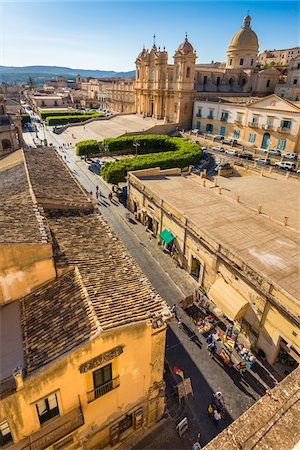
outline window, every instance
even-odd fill
[[[206,84],[207,82],[207,76],[204,76],[203,80],[203,84]]]
[[[41,425],[45,422],[54,417],[58,415],[59,415],[59,411],[56,394],[54,393],[36,403],[36,408],[38,413],[39,419]]]
[[[278,139],[277,148],[277,149],[282,150],[284,150],[286,145],[286,140],[284,139]]]
[[[297,69],[300,69],[300,63],[297,64]]]
[[[132,427],[133,423],[132,417],[134,416],[131,414],[128,415],[126,415],[124,419],[122,419],[119,423],[119,432],[121,433]]]
[[[201,265],[199,261],[199,260],[192,256],[191,267],[191,275],[198,283],[199,279],[201,267]]]
[[[236,119],[237,123],[241,123],[242,121],[242,117],[243,117],[241,113],[237,113],[237,121]]]
[[[229,113],[227,112],[222,112],[221,115],[221,121],[225,121],[226,122],[228,121]]]
[[[221,136],[225,136],[226,130],[225,126],[221,126],[220,129],[220,134]]]
[[[266,87],[270,87],[270,80],[271,79],[267,80]]]
[[[288,129],[292,128],[291,127],[291,121],[289,120],[282,120],[281,123],[281,128]]]
[[[208,117],[209,119],[213,119],[213,111],[215,110],[211,109],[210,109]]]
[[[217,81],[216,82],[217,86],[219,86],[221,78],[219,77],[217,77]]]
[[[296,85],[298,80],[296,79],[294,79],[293,82],[294,85]]]
[[[267,117],[267,126],[268,128],[272,127],[273,123],[273,117]]]
[[[213,124],[207,124],[206,127],[206,132],[211,133],[212,133],[213,129]]]
[[[253,116],[252,119],[252,125],[257,125],[258,121],[258,117],[257,116]]]
[[[231,57],[229,64],[231,66],[232,65],[232,61],[233,61]]]
[[[254,143],[256,139],[256,134],[254,133],[250,133],[249,136],[248,142],[249,140],[249,142]]]
[[[198,122],[197,120],[196,125],[196,129],[199,129],[200,130],[201,125],[199,120]]]
[[[234,130],[234,139],[239,139],[240,135],[240,130]]]
[[[187,67],[186,72],[186,77],[189,78],[190,76],[190,67]]]
[[[42,106],[45,106],[45,102],[46,101],[42,100]]]
[[[240,65],[241,67],[244,63],[244,59],[242,57],[240,60]]]
[[[94,384],[95,398],[97,398],[105,394],[113,389],[112,380],[112,367],[111,363],[93,372],[93,380]]]
[[[251,66],[253,66],[254,60],[252,57],[251,62]]]
[[[154,81],[155,77],[155,73],[153,69],[151,72],[151,80]]]
[[[0,445],[1,447],[5,445],[10,442],[13,442],[13,440],[8,423],[6,422],[8,421],[4,421],[0,423]]]
[[[198,117],[201,117],[202,113],[202,108],[200,107],[198,107],[197,114]]]

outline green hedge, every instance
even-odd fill
[[[31,122],[31,119],[30,115],[26,113],[27,114],[22,114],[21,117],[21,121],[23,127],[26,124]]]
[[[76,154],[79,156],[87,156],[85,155],[95,154],[99,153],[99,144],[97,140],[84,140],[86,141],[81,141],[76,143]]]
[[[103,140],[102,145],[105,151],[113,152],[117,152],[124,151],[124,153],[134,153],[137,151],[133,145],[136,140],[141,144],[137,148],[138,153],[142,154],[146,152],[150,149],[160,150],[161,149],[172,149],[172,144],[169,136],[165,135],[137,135],[135,136],[127,136],[116,138],[107,138]]]
[[[126,181],[126,176],[128,171],[144,169],[155,167],[159,167],[162,169],[174,168],[176,167],[183,168],[196,163],[202,158],[203,153],[198,144],[190,142],[181,138],[171,138],[167,137],[164,140],[164,145],[169,144],[170,151],[136,156],[132,158],[126,158],[117,162],[107,162],[101,170],[101,174],[107,183],[117,184]],[[139,137],[140,142],[146,136]]]
[[[72,123],[84,122],[92,118],[101,117],[103,117],[103,114],[99,113],[90,113],[92,114],[76,115],[69,115],[61,116],[47,117],[46,120],[46,125],[51,125],[49,126],[58,125],[62,125]]]
[[[93,114],[92,112],[90,113],[86,113],[81,111],[73,110],[62,110],[58,111],[52,110],[48,110],[50,111],[44,111],[40,112],[40,116],[43,120],[47,118],[47,117],[58,116],[65,116],[87,114]]]

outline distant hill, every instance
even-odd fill
[[[0,66],[0,82],[6,81],[10,83],[16,82],[17,83],[24,83],[31,76],[37,84],[41,84],[48,80],[58,76],[62,76],[68,79],[75,79],[76,74],[79,74],[84,77],[106,78],[109,77],[135,77],[135,71],[121,72],[98,70],[78,69],[74,69],[66,67],[52,66],[26,66],[22,67],[4,66]]]

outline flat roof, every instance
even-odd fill
[[[199,230],[199,234],[203,233],[237,255],[246,264],[263,276],[272,284],[282,289],[295,299],[300,297],[300,234],[277,223],[224,195],[219,194],[218,188],[210,187],[203,187],[199,178],[195,175],[185,177],[173,175],[162,175],[164,176],[146,177],[142,176],[138,177],[147,188],[154,194],[168,203],[194,224],[195,228]],[[255,178],[251,177],[252,183],[256,182]]]

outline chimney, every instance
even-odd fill
[[[15,380],[16,387],[16,391],[18,391],[24,388],[24,383],[23,379],[22,368],[18,366],[13,371],[13,376]]]

